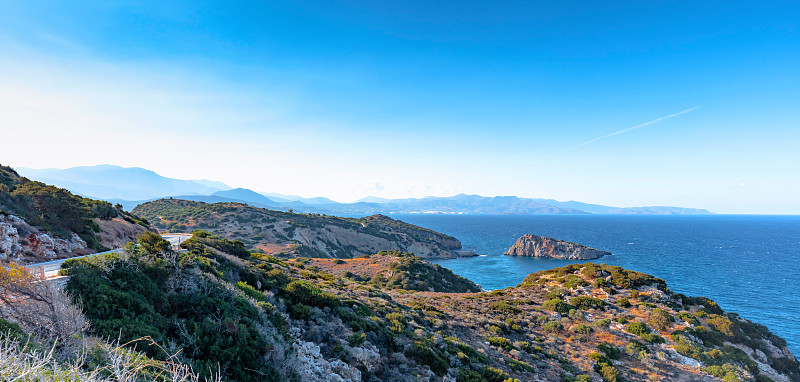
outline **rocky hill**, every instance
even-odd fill
[[[399,289],[436,292],[481,292],[480,286],[467,279],[455,274],[450,270],[424,260],[410,253],[404,253],[396,251],[382,251],[376,254],[346,260],[340,259],[297,259],[308,268],[356,280],[365,281],[372,285],[388,289]]]
[[[381,215],[375,215],[363,218],[344,218],[315,214],[300,214],[258,208],[239,203],[207,203],[175,199],[163,199],[138,205],[133,212],[148,219],[157,228],[174,232],[191,232],[196,229],[202,229],[224,238],[241,241],[246,248],[281,257],[294,256],[331,258],[349,258],[372,254],[384,250],[412,252],[418,256],[428,258],[446,258],[460,256],[454,251],[461,248],[461,243],[455,238]]]
[[[133,240],[150,227],[148,222],[107,202],[84,198],[73,194],[66,190],[22,177],[10,167],[0,166],[0,260],[10,260],[23,263],[44,261],[90,253],[111,248],[116,248],[127,242]]]
[[[575,260],[581,260],[596,259],[612,253],[577,244],[547,237],[528,234],[524,234],[503,254],[513,256],[525,256]]]
[[[235,242],[200,232],[184,243],[187,252],[180,254],[138,251],[122,257],[111,255],[100,259],[68,261],[66,274],[71,275],[66,290],[83,302],[93,335],[104,338],[121,336],[121,343],[145,336],[168,346],[168,355],[180,351],[181,359],[206,376],[219,369],[229,381],[489,381],[800,381],[800,366],[783,341],[764,327],[726,312],[708,298],[683,296],[668,289],[663,279],[605,264],[577,264],[531,274],[519,286],[490,292],[456,293],[445,286],[436,287],[440,292],[411,291],[426,281],[426,273],[411,271],[405,284],[377,283],[348,269],[378,268],[375,274],[391,270],[395,253],[378,256],[389,261],[354,265],[358,260],[283,260],[268,255],[247,253]],[[164,357],[157,347],[134,341],[130,346],[157,360]]]

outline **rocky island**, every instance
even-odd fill
[[[612,253],[574,243],[548,237],[529,234],[525,234],[516,241],[504,254],[511,256],[525,256],[575,260],[583,260],[596,259]]]

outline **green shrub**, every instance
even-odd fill
[[[524,362],[519,361],[509,358],[505,358],[504,361],[512,370],[519,371],[524,371],[532,373],[535,372],[535,368],[529,364]]]
[[[621,354],[620,349],[612,344],[608,343],[602,343],[597,346],[598,350],[602,352],[609,358],[614,360],[618,360]]]
[[[428,345],[416,341],[405,353],[410,358],[420,364],[429,366],[431,370],[440,377],[445,375],[449,367],[449,364],[446,356],[442,353]]]
[[[606,328],[610,326],[611,320],[607,318],[603,318],[603,319],[596,320],[593,324],[599,328]]]
[[[632,306],[628,299],[624,297],[622,297],[617,301],[617,305],[623,308],[628,308]]]
[[[592,352],[588,354],[589,358],[595,361],[599,364],[612,364],[611,360],[605,355],[597,352]]]
[[[668,313],[662,309],[654,309],[650,314],[650,322],[656,329],[661,330],[665,330],[670,325],[672,321],[674,321],[673,317]]]
[[[606,364],[607,365],[602,365],[599,372],[605,382],[617,382],[619,377],[619,373],[613,366]]]
[[[639,336],[641,336],[645,334],[649,334],[651,332],[650,328],[643,323],[638,322],[634,322],[628,324],[625,328],[626,332]]]
[[[493,310],[502,312],[510,314],[516,314],[520,312],[520,309],[514,306],[513,306],[506,302],[501,300],[502,301],[496,301],[490,304],[490,308]]]
[[[656,334],[651,333],[647,333],[647,334],[640,335],[640,339],[641,338],[646,341],[651,343],[658,344],[665,343],[665,339],[662,337]]]
[[[572,298],[568,302],[579,309],[587,310],[588,309],[602,309],[604,305],[603,301],[597,298],[586,296],[577,296]]]
[[[563,325],[558,321],[550,321],[546,323],[545,323],[543,327],[544,330],[551,333],[559,332],[559,331],[563,330]]]
[[[339,301],[337,297],[321,290],[313,284],[304,280],[294,280],[287,285],[284,290],[292,301],[296,303],[301,303],[307,305],[321,307],[335,307],[339,305]]]
[[[557,312],[562,315],[567,315],[571,309],[574,309],[574,307],[558,299],[552,299],[542,304],[543,309]]]
[[[570,330],[576,333],[581,334],[587,335],[592,333],[594,331],[591,326],[584,324],[579,324],[572,326]]]
[[[714,365],[702,368],[702,370],[710,375],[720,378],[727,382],[739,382],[742,380],[737,376],[740,372],[734,365],[728,364],[722,365]]]
[[[492,345],[499,348],[510,349],[512,348],[511,342],[507,339],[503,337],[498,337],[494,336],[496,337],[491,337],[487,338],[487,342],[488,342]]]
[[[719,332],[727,336],[732,336],[733,334],[732,332],[733,324],[729,318],[716,314],[712,314],[706,319],[706,323],[710,325],[714,329]]]
[[[677,314],[678,318],[693,326],[699,324],[699,322],[695,317],[695,316],[688,312],[683,311],[685,312],[680,312]]]
[[[358,333],[354,333],[348,337],[347,342],[348,340],[348,345],[352,347],[357,347],[364,343],[366,339],[366,337],[365,333],[361,332],[356,332]]]

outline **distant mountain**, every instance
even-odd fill
[[[244,201],[251,205],[255,204],[259,204],[271,206],[278,206],[282,202],[277,202],[261,194],[251,190],[242,188],[230,189],[232,190],[218,191],[211,195],[226,198]]]
[[[307,205],[337,204],[338,203],[328,198],[322,197],[318,197],[306,198],[295,195],[287,195],[275,193],[260,193],[263,195],[268,197],[273,200],[277,202],[300,202]]]
[[[127,168],[110,165],[99,165],[64,169],[18,169],[21,174],[30,178],[68,189],[77,194],[121,204],[125,210],[132,210],[136,205],[149,201],[169,197],[209,203],[224,202],[246,203],[252,206],[286,211],[291,209],[297,212],[339,215],[358,215],[414,213],[467,214],[652,214],[668,215],[711,214],[708,210],[691,208],[660,206],[630,207],[615,207],[572,201],[560,201],[549,199],[522,198],[515,196],[499,196],[491,197],[461,194],[449,197],[435,197],[392,199],[370,196],[353,203],[339,203],[324,197],[307,198],[295,195],[288,195],[269,192],[258,192],[243,188],[232,188],[224,183],[211,180],[183,180],[164,177],[152,171],[140,168]]]
[[[81,195],[102,199],[145,200],[174,195],[209,195],[221,189],[193,181],[176,179],[164,177],[152,171],[136,167],[129,168],[105,164],[105,165],[75,167],[64,169],[41,169],[17,168],[18,172],[23,176],[64,188]]]
[[[584,203],[575,201],[562,202],[551,199],[531,199],[542,203],[565,208],[569,208],[583,211],[595,214],[643,214],[666,215],[694,215],[711,214],[710,211],[704,209],[662,206],[628,207],[615,207],[593,204]]]
[[[190,180],[192,181],[199,184],[212,188],[214,188],[222,190],[229,190],[234,188],[228,185],[223,182],[204,179],[199,179],[201,180]]]

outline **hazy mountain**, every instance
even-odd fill
[[[232,199],[242,200],[248,202],[248,204],[256,203],[265,205],[278,206],[281,202],[276,201],[252,190],[241,188],[230,189],[232,190],[218,191],[211,195]]]
[[[512,196],[499,196],[491,197],[461,194],[449,197],[435,197],[392,199],[371,196],[363,198],[355,203],[339,203],[324,197],[307,198],[294,195],[259,192],[243,188],[232,188],[224,183],[211,180],[183,180],[164,177],[152,171],[140,168],[127,168],[110,165],[99,165],[62,169],[39,169],[19,168],[20,175],[68,189],[75,193],[120,204],[127,210],[132,210],[138,204],[157,199],[170,197],[210,203],[219,202],[240,202],[256,207],[284,210],[291,209],[298,212],[350,215],[369,215],[381,213],[504,214],[692,214],[710,214],[708,210],[689,208],[661,206],[631,207],[615,207],[571,201],[564,202],[551,199],[537,199]]]
[[[198,180],[190,180],[194,182],[208,187],[215,188],[222,190],[229,190],[234,188],[228,185],[223,182],[204,179],[200,179]]]
[[[307,198],[295,195],[287,195],[276,193],[260,193],[263,195],[268,197],[273,200],[277,202],[282,202],[286,203],[291,202],[300,202],[307,205],[339,204],[338,203],[330,199],[323,197],[317,197]]]
[[[153,199],[173,195],[209,195],[221,189],[189,180],[183,180],[164,177],[152,171],[136,167],[129,168],[106,164],[94,166],[85,166],[62,169],[41,169],[17,168],[18,173],[26,177],[68,189],[75,193],[101,199],[112,199],[135,200]]]

